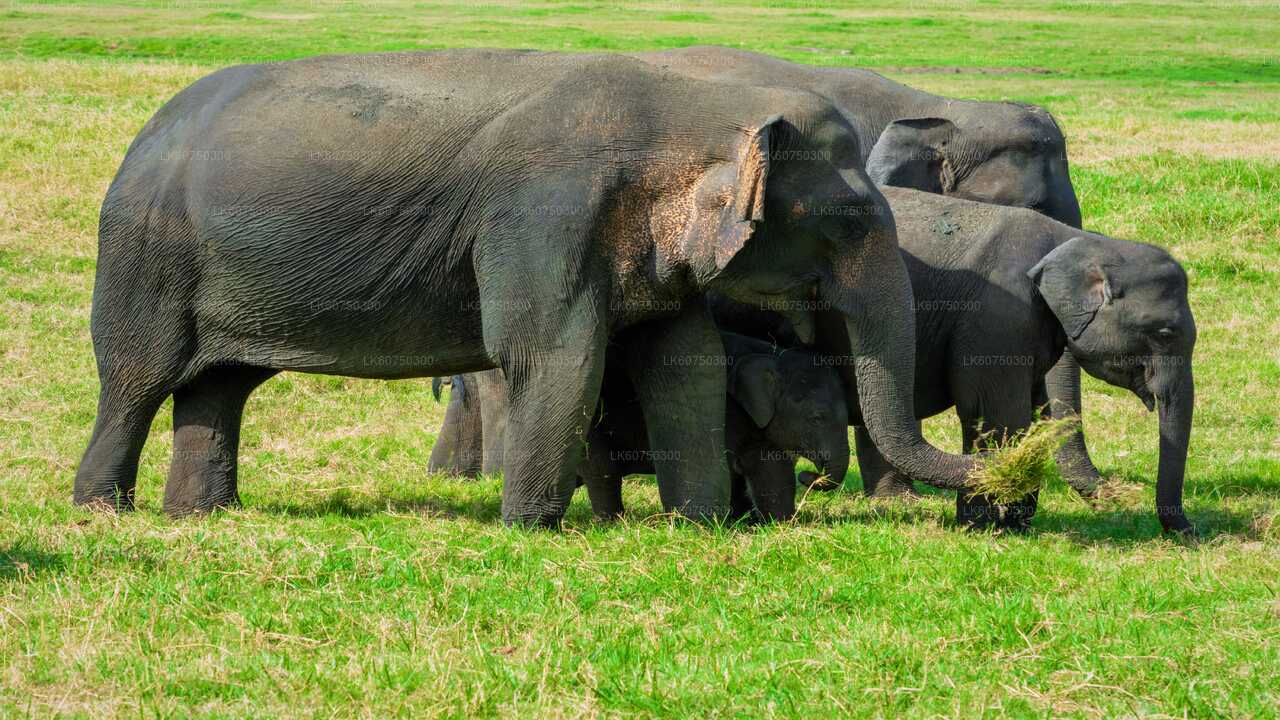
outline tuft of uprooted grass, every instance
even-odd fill
[[[998,504],[1014,502],[1043,487],[1054,465],[1053,455],[1078,427],[1078,420],[1062,418],[1035,422],[1025,431],[999,439],[989,456],[969,474],[972,494],[985,497]],[[980,441],[989,444],[990,433]]]

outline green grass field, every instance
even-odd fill
[[[1280,8],[1273,2],[1008,2],[818,3],[491,3],[169,0],[162,3],[8,3],[0,7],[0,715],[169,716],[813,716],[825,710],[856,716],[1276,717],[1280,701]],[[250,399],[242,441],[241,510],[173,523],[158,512],[171,443],[167,408],[157,417],[139,475],[139,512],[119,517],[71,507],[71,481],[92,424],[97,388],[88,327],[99,203],[128,143],[150,115],[178,89],[222,65],[322,53],[481,45],[603,51],[694,44],[737,44],[805,62],[870,66],[923,89],[965,97],[1045,104],[1064,125],[1087,228],[1165,246],[1188,267],[1200,335],[1196,359],[1199,403],[1188,471],[1187,507],[1203,538],[1189,546],[1161,537],[1152,512],[1157,420],[1130,394],[1088,379],[1085,420],[1096,462],[1122,491],[1095,510],[1054,480],[1029,537],[960,533],[947,498],[872,503],[851,492],[808,497],[794,523],[750,530],[689,525],[663,518],[651,481],[628,483],[629,522],[599,525],[577,497],[562,533],[511,531],[499,524],[499,479],[470,482],[424,472],[442,412],[425,381],[379,382],[285,374]],[[956,421],[944,416],[926,425],[934,442],[958,450]]]

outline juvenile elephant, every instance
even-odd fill
[[[912,281],[916,305],[916,363],[915,410],[921,419],[955,407],[962,423],[965,451],[972,451],[981,433],[993,430],[995,437],[1027,428],[1046,399],[1044,375],[1066,348],[1091,375],[1136,394],[1149,409],[1159,408],[1160,448],[1156,501],[1157,515],[1166,531],[1190,531],[1183,508],[1182,487],[1194,405],[1194,383],[1191,363],[1197,330],[1187,296],[1187,278],[1182,268],[1164,249],[1075,229],[1029,211],[970,202],[896,188],[882,188],[898,220],[899,242]],[[887,484],[899,487],[908,481],[879,453],[869,433],[855,427],[856,454],[868,494]],[[959,493],[957,515],[960,521],[980,522],[996,512],[980,500]],[[1010,508],[1011,524],[1027,523],[1036,508],[1034,496]]]
[[[499,367],[509,380],[502,516],[507,523],[555,525],[572,495],[584,436],[598,399],[608,341],[627,342],[628,369],[646,417],[650,443],[680,459],[654,462],[663,506],[695,517],[723,515],[729,510],[730,486],[722,433],[726,393],[724,369],[670,359],[724,354],[702,297],[713,290],[749,303],[772,297],[823,297],[838,320],[817,337],[819,348],[853,348],[854,363],[841,371],[846,388],[877,399],[865,423],[887,459],[913,476],[948,487],[963,487],[974,460],[940,452],[921,439],[911,406],[914,359],[910,286],[884,198],[861,171],[861,150],[846,118],[822,97],[800,90],[725,85],[688,78],[627,57],[484,50],[451,51],[325,57],[224,69],[197,82],[161,107],[132,143],[102,207],[92,329],[101,387],[96,423],[75,480],[75,502],[131,508],[139,454],[155,412],[168,395],[174,396],[174,454],[165,493],[165,511],[177,515],[235,503],[239,420],[253,388],[282,370],[377,378],[439,376]]]
[[[849,465],[848,418],[839,377],[831,365],[820,356],[803,350],[781,348],[761,340],[723,333],[728,394],[725,423],[726,442],[733,485],[733,514],[739,517],[755,509],[765,521],[785,520],[794,515],[796,483],[795,460],[801,456],[813,462],[820,473],[803,472],[800,479],[807,485],[821,482],[842,483]],[[589,433],[586,456],[578,472],[587,488],[594,512],[602,518],[617,517],[623,513],[621,490],[623,476],[653,472],[653,458],[665,451],[649,446],[643,413],[625,377],[605,382],[600,409]]]

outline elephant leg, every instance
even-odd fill
[[[490,475],[502,472],[508,417],[508,389],[506,379],[501,368],[473,374],[476,395],[478,400],[481,432],[480,455],[480,472]]]
[[[1045,376],[1045,383],[1048,395],[1050,414],[1055,418],[1081,418],[1081,369],[1069,350],[1065,350],[1058,362]],[[1101,477],[1088,452],[1082,428],[1072,434],[1056,454],[1056,461],[1064,480],[1083,497],[1095,497]]]
[[[887,462],[874,444],[864,426],[854,426],[855,445],[859,469],[863,479],[864,493],[870,497],[918,497],[912,481]]]
[[[593,472],[584,478],[593,512],[599,520],[615,520],[621,518],[624,513],[624,509],[622,497],[622,477],[612,473],[597,473]]]
[[[121,510],[133,510],[139,459],[155,414],[168,393],[160,388],[139,389],[137,383],[126,382],[120,373],[104,373],[95,423],[91,438],[75,477],[73,499],[76,504]]]
[[[172,517],[209,512],[217,508],[238,505],[237,474],[239,436],[244,405],[253,390],[275,374],[275,370],[253,367],[219,367],[208,370],[174,393],[173,426],[173,453],[165,491],[163,510]]]
[[[622,498],[622,473],[618,471],[611,457],[614,449],[594,427],[589,434],[586,454],[580,466],[579,475],[587,489],[588,495],[594,514],[601,520],[615,520],[622,517],[624,510]]]
[[[958,490],[956,496],[956,521],[961,526],[981,529],[995,525],[999,519],[999,507],[983,496],[970,496],[963,490]],[[966,454],[976,452],[980,439],[979,420],[962,418],[963,447]]]
[[[731,472],[731,480],[730,519],[735,521],[750,518],[756,509],[748,490],[746,478],[738,472]]]
[[[1026,430],[1031,424],[1034,414],[1033,410],[1031,380],[1014,375],[1001,378],[989,378],[967,381],[957,400],[957,411],[962,421],[964,453],[974,453],[989,445]],[[1012,504],[1002,507],[981,496],[971,496],[961,489],[957,494],[957,523],[980,528],[995,525],[1016,530],[1026,530],[1036,509],[1038,494],[1033,493]]]
[[[746,480],[754,505],[762,520],[766,522],[779,522],[791,519],[795,513],[795,494],[797,485],[794,460],[789,457],[780,457],[784,453],[779,452],[748,466]]]
[[[469,374],[455,376],[445,417],[431,454],[428,465],[428,472],[445,473],[461,476],[473,477],[481,473],[481,452],[483,436],[479,398],[477,394],[475,377]]]
[[[502,515],[505,524],[557,528],[577,486],[579,467],[597,405],[604,368],[606,328],[587,297],[581,297],[563,321],[559,332],[530,341],[546,343],[530,348],[500,350],[507,384],[508,415],[504,443]]]
[[[693,518],[721,518],[730,510],[730,480],[725,449],[726,396],[727,378],[724,347],[702,297],[687,301],[678,317],[643,325],[630,333],[626,343],[628,372],[639,399],[646,425],[660,494],[665,509]]]

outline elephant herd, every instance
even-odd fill
[[[966,491],[986,439],[1026,429],[1042,412],[1070,418],[1080,412],[1080,369],[1137,395],[1160,419],[1156,514],[1167,531],[1190,532],[1181,492],[1195,395],[1190,361],[1196,334],[1182,267],[1160,248],[1084,231],[1060,129],[1048,112],[1030,105],[955,100],[917,91],[861,69],[808,67],[741,50],[700,47],[649,53],[580,55],[506,50],[459,50],[327,57],[227,68],[195,82],[163,106],[134,139],[102,205],[91,327],[101,386],[96,424],[75,479],[75,502],[131,509],[139,457],[155,412],[172,395],[174,448],[164,499],[166,513],[182,515],[237,503],[238,434],[246,398],[263,381],[284,370],[371,378],[450,377],[453,391],[430,467],[460,474],[503,471],[502,516],[507,523],[556,526],[580,483],[601,517],[622,514],[621,481],[626,473],[654,473],[663,507],[692,518],[788,518],[795,512],[796,457],[808,457],[819,470],[797,478],[813,487],[839,487],[850,462],[849,426],[867,494],[911,493],[914,481],[955,490],[960,523],[1025,529],[1036,511],[1035,495],[1001,507]],[[922,439],[920,420],[954,407],[962,422],[966,455],[945,454]],[[1083,495],[1095,492],[1099,476],[1078,432],[1057,455],[1065,479]]]

